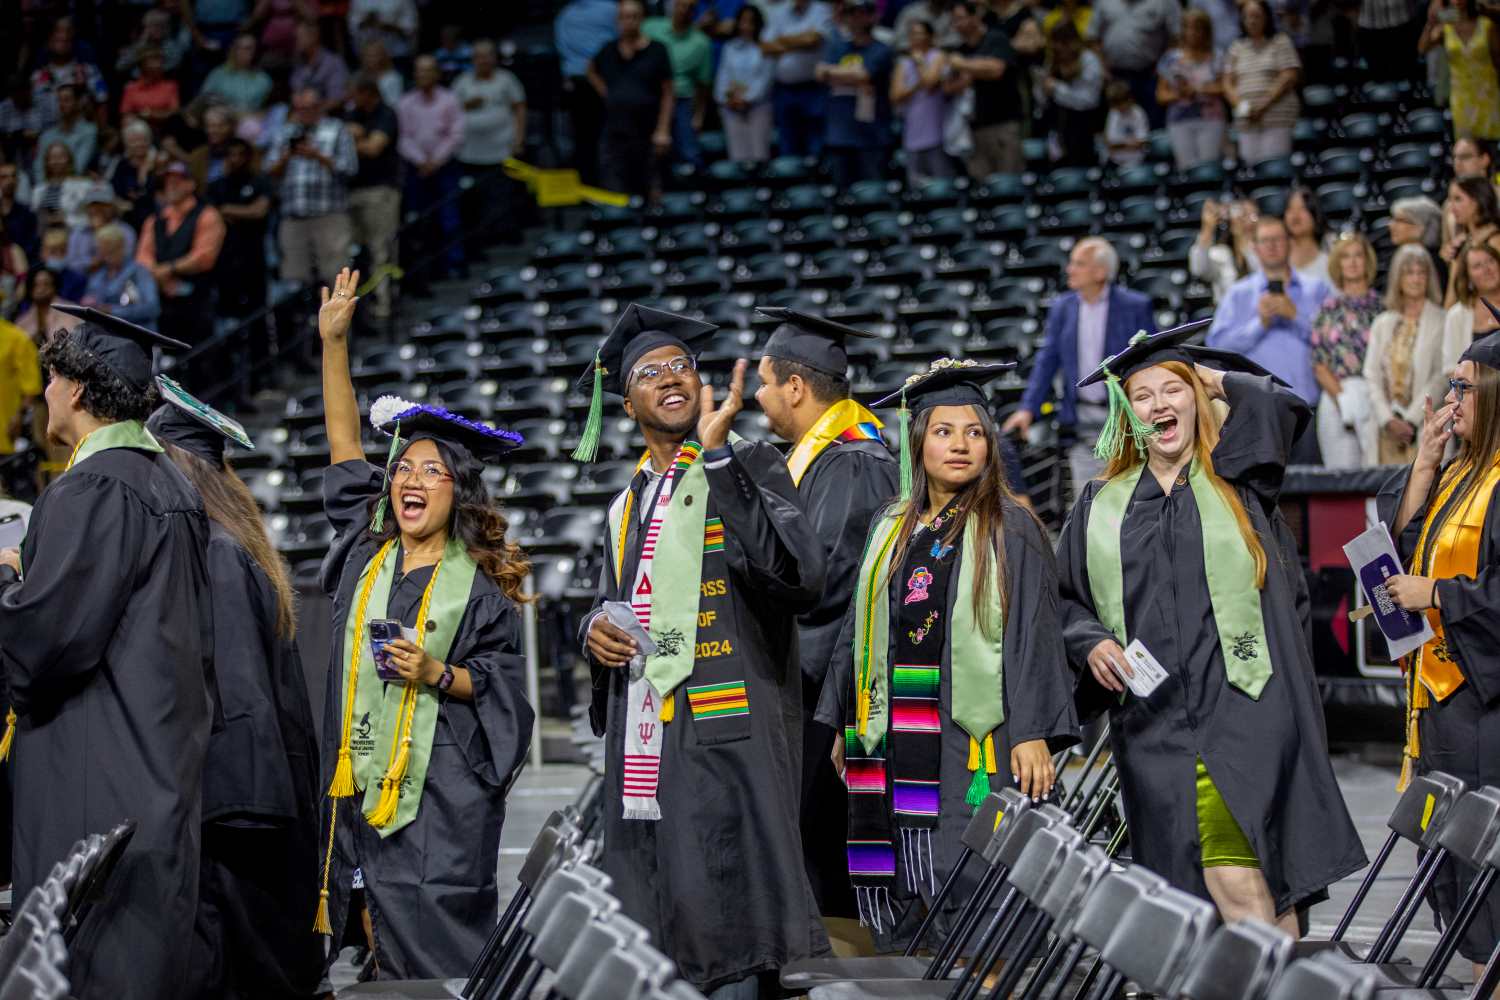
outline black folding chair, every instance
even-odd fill
[[[1217,922],[1217,912],[1213,905],[1180,890],[1165,887],[1160,892],[1145,894],[1130,905],[1100,951],[1100,963],[1105,973],[1088,997],[1092,1000],[1111,999],[1127,980],[1135,983],[1140,990],[1159,995],[1172,996],[1192,957],[1202,947]]]
[[[63,938],[54,932],[29,940],[19,954],[15,965],[0,981],[0,1000],[61,1000],[68,995],[69,985],[65,972],[67,954]]]
[[[615,984],[620,994],[637,993],[650,986],[666,983],[675,976],[676,966],[650,944],[648,931],[639,924],[617,913],[599,918],[587,925],[564,945],[561,960],[548,966],[556,975],[547,995],[548,1000],[580,1000],[588,985],[607,966],[625,972],[633,965],[624,955],[638,958],[646,979],[630,990],[624,981]],[[538,957],[544,954],[539,942]],[[612,961],[612,954],[622,957]]]
[[[1017,790],[1008,788],[986,797],[962,835],[963,852],[935,898],[904,955],[809,959],[788,964],[780,972],[780,984],[790,991],[805,992],[820,984],[847,981],[934,979],[938,968],[958,949],[959,939],[971,931],[997,890],[1004,873],[996,869],[1000,848],[1032,808],[1030,800]],[[931,960],[915,954],[933,928],[947,899],[951,897],[960,875],[976,854],[989,867],[953,922],[953,928]]]
[[[675,963],[650,945],[643,944],[635,947],[612,949],[592,963],[594,967],[584,984],[576,993],[561,993],[565,1000],[645,1000],[673,979],[676,973]]]
[[[1376,996],[1374,988],[1375,973],[1366,966],[1351,963],[1337,954],[1330,952],[1311,958],[1303,958],[1291,964],[1271,988],[1266,1000],[1371,1000]]]
[[[1262,1000],[1291,960],[1294,942],[1291,936],[1271,925],[1252,919],[1246,919],[1219,928],[1202,951],[1193,958],[1181,981],[1178,992],[1182,1000]]]
[[[111,876],[128,847],[137,827],[136,820],[130,819],[119,824],[97,843],[97,850],[91,842],[84,849],[84,862],[77,879],[68,895],[67,914],[60,917],[64,944],[70,944],[103,892]]]
[[[607,895],[610,881],[606,874],[582,862],[558,868],[542,884],[533,903],[521,921],[520,931],[496,974],[470,994],[470,1000],[497,1000],[502,997],[525,996],[517,991],[519,985],[529,979],[533,984],[540,973],[541,964],[533,951],[537,936],[567,900],[582,897],[598,904],[600,913],[618,911],[618,901]],[[597,895],[590,897],[586,896],[591,890]]]
[[[1088,949],[1102,950],[1128,908],[1140,898],[1167,888],[1166,881],[1143,867],[1131,867],[1118,871],[1108,871],[1098,878],[1092,890],[1088,893],[1071,925],[1062,930],[1059,943],[1065,946],[1056,962],[1049,960],[1033,979],[1025,994],[1028,1000],[1059,1000]],[[1076,994],[1080,996],[1094,984],[1102,965],[1097,957]],[[1055,968],[1051,975],[1045,975],[1048,966]]]
[[[1063,961],[1073,937],[1073,925],[1089,895],[1100,878],[1112,869],[1110,860],[1100,848],[1094,845],[1085,845],[1064,860],[1061,869],[1043,894],[1039,904],[1048,918],[1053,932],[1053,942],[1025,985],[1022,994],[1034,998],[1051,978]],[[1013,986],[1008,972],[990,993],[991,997],[998,998],[1012,994],[1002,991],[1002,987],[1013,992],[1020,987],[1018,982]],[[1017,958],[1023,961],[1030,960],[1024,952]]]

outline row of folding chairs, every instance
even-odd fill
[[[56,862],[42,883],[32,888],[12,915],[8,928],[0,942],[0,1000],[59,1000],[68,994],[69,984],[66,975],[67,947],[79,931],[93,906],[107,889],[108,882],[130,842],[136,827],[135,821],[126,821],[107,833],[90,835],[76,842],[65,858]]]

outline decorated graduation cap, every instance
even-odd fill
[[[626,375],[643,356],[662,347],[672,346],[696,357],[697,351],[693,345],[718,329],[716,325],[681,315],[632,303],[625,308],[597,352],[593,362],[580,378],[578,387],[591,393],[590,408],[580,440],[571,457],[578,461],[591,461],[596,453],[603,420],[603,396],[605,392],[624,397]]]
[[[1481,337],[1473,341],[1460,357],[1460,361],[1467,360],[1500,370],[1500,330]],[[1500,308],[1486,299],[1481,299],[1498,322],[1500,322]]]
[[[873,339],[877,336],[819,316],[784,307],[758,307],[757,313],[781,322],[768,340],[763,352],[765,356],[798,363],[820,372],[840,378],[846,377],[848,366],[846,338]]]
[[[1187,343],[1190,339],[1211,325],[1212,319],[1202,319],[1152,335],[1142,332],[1136,334],[1124,350],[1102,361],[1098,367],[1077,383],[1078,389],[1106,381],[1109,408],[1104,427],[1094,450],[1097,457],[1106,461],[1115,455],[1127,437],[1133,439],[1138,449],[1145,449],[1146,439],[1156,432],[1154,427],[1137,417],[1125,394],[1123,383],[1133,375],[1148,368],[1174,361],[1190,366],[1198,364],[1225,371],[1237,371],[1259,376],[1269,376],[1285,387],[1285,381],[1239,353]]]
[[[881,406],[899,397],[900,476],[901,496],[908,497],[911,491],[913,468],[909,429],[911,416],[941,405],[970,405],[985,407],[989,401],[982,388],[991,380],[1017,367],[1013,362],[985,362],[939,358],[931,363],[927,370],[910,376],[899,390],[873,402],[871,406]]]
[[[147,427],[154,435],[171,443],[215,466],[223,465],[227,443],[232,441],[248,450],[254,450],[254,445],[241,424],[195,397],[170,377],[162,375],[156,377],[156,385],[165,402],[148,418]]]
[[[495,461],[524,442],[523,436],[518,433],[474,421],[439,406],[412,402],[395,396],[381,396],[370,407],[370,423],[376,430],[391,437],[385,465],[385,480],[370,527],[376,533],[383,531],[388,495],[390,468],[403,444],[420,439],[431,439],[466,451],[482,462]]]
[[[97,359],[130,387],[142,393],[148,393],[152,384],[152,348],[157,347],[187,350],[189,345],[92,307],[60,304],[53,307],[59,312],[81,319],[82,323],[67,334],[70,341]]]

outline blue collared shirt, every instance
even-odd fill
[[[574,0],[563,9],[554,22],[554,35],[564,77],[581,77],[585,75],[589,61],[607,44],[617,37],[618,4],[612,0]]]
[[[151,273],[133,260],[127,260],[117,273],[111,274],[107,267],[101,265],[89,275],[84,298],[86,304],[95,304],[107,308],[111,314],[133,323],[154,328],[159,316],[160,309],[157,285]]]
[[[1219,305],[1206,340],[1208,346],[1238,352],[1286,381],[1294,392],[1313,407],[1319,402],[1320,389],[1314,377],[1310,349],[1311,326],[1323,301],[1331,292],[1329,285],[1321,280],[1308,281],[1292,270],[1285,288],[1297,310],[1296,319],[1291,321],[1278,317],[1268,328],[1261,324],[1258,309],[1259,298],[1267,291],[1267,280],[1263,272],[1258,271],[1235,282]]]

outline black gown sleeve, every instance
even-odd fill
[[[1310,420],[1312,413],[1305,402],[1267,376],[1256,376],[1230,371],[1223,376],[1223,386],[1230,413],[1220,431],[1220,439],[1212,454],[1214,469],[1224,479],[1249,488],[1269,511],[1278,499],[1293,444]]]
[[[1118,701],[1118,696],[1100,686],[1087,666],[1087,656],[1100,641],[1118,639],[1097,617],[1088,581],[1086,532],[1092,501],[1100,485],[1098,481],[1091,481],[1077,500],[1062,529],[1057,550],[1057,563],[1061,633],[1068,660],[1076,674],[1075,704],[1079,717],[1086,722]]]
[[[526,697],[525,664],[520,652],[520,614],[515,605],[498,591],[471,598],[460,637],[449,657],[450,664],[468,669],[473,690],[472,702],[444,697],[443,711],[473,773],[484,783],[495,788],[505,788],[525,758],[532,736],[535,714]]]
[[[1039,523],[1026,511],[1015,505],[1006,508],[1004,533],[1008,611],[1003,644],[1003,670],[1006,731],[1012,746],[1029,740],[1046,739],[1050,753],[1056,753],[1080,741],[1080,731],[1073,701],[1075,678],[1068,664],[1060,619],[1056,559]],[[957,600],[968,600],[970,595],[959,594]]]
[[[1408,466],[1393,473],[1383,485],[1376,498],[1377,516],[1390,532],[1398,554],[1407,572],[1415,572],[1410,564],[1415,552],[1428,509],[1442,478],[1442,472],[1435,476],[1429,494],[1399,534],[1394,530],[1395,522],[1405,499],[1412,468]]]
[[[898,489],[899,470],[895,462],[857,450],[855,446],[846,445],[835,448],[818,461],[827,467],[816,469],[817,489],[803,494],[807,504],[807,516],[816,537],[821,540],[827,559],[826,584],[816,607],[798,619],[805,631],[799,652],[804,680],[820,685],[827,670],[837,629],[850,603],[872,521]]]
[[[729,462],[721,467],[705,469],[708,483],[725,528],[725,552],[729,569],[754,590],[794,615],[813,609],[822,593],[826,564],[824,551],[803,509],[781,453],[767,443],[741,442],[735,445]]]
[[[329,466],[323,479],[324,511],[335,533],[335,539],[320,567],[319,579],[322,589],[331,596],[336,594],[342,570],[359,541],[369,537],[366,532],[370,517],[370,501],[380,495],[385,475],[379,467],[363,460],[351,460]]]
[[[24,578],[0,591],[0,656],[17,713],[43,711],[63,700],[99,667],[134,591],[135,556],[146,543],[148,513],[120,482],[77,469],[53,483],[34,510],[22,550]]]
[[[852,693],[853,673],[853,659],[852,644],[854,625],[854,600],[850,599],[826,670],[814,716],[815,721],[830,727],[841,735],[846,724],[848,705]]]
[[[1480,546],[1477,573],[1471,577],[1462,575],[1437,582],[1437,593],[1445,640],[1461,667],[1465,678],[1485,705],[1492,705],[1500,695],[1500,658],[1495,654],[1500,648],[1500,513],[1497,509],[1500,493],[1498,487],[1489,499]]]

